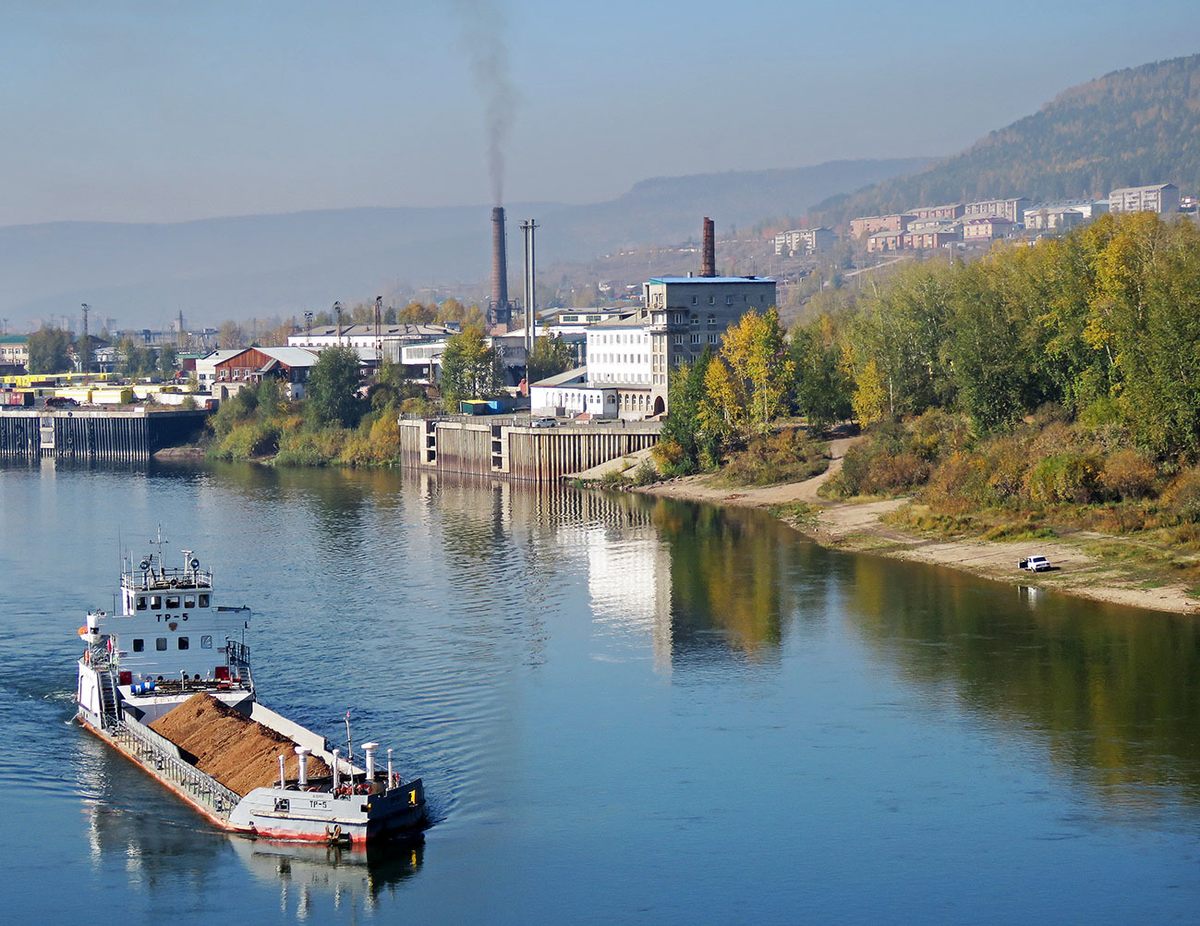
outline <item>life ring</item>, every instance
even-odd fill
[[[90,650],[85,650],[84,659],[85,665],[90,665]]]

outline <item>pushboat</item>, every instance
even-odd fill
[[[187,549],[181,566],[171,568],[163,562],[161,530],[156,553],[149,553],[136,564],[128,557],[121,563],[120,613],[91,610],[79,632],[85,649],[78,662],[77,717],[82,725],[196,808],[213,823],[230,831],[274,839],[357,845],[419,833],[428,823],[422,779],[406,781],[393,770],[392,749],[388,749],[386,770],[377,767],[378,743],[361,743],[362,767],[356,765],[347,714],[347,756],[326,739],[258,702],[246,634],[252,615],[250,607],[218,605],[211,572]]]

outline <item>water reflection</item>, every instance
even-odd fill
[[[423,839],[357,849],[289,844],[235,837],[231,840],[234,850],[255,878],[268,883],[278,883],[280,910],[293,908],[298,919],[321,913],[321,900],[328,899],[335,909],[360,905],[366,911],[374,911],[383,893],[395,897],[398,888],[417,873],[422,864],[424,852]]]
[[[1110,801],[1157,802],[1147,789],[1159,785],[1180,788],[1192,800],[1200,799],[1200,633],[1194,620],[1138,611],[1127,608],[980,582],[940,568],[917,568],[869,556],[854,557],[847,619],[857,628],[882,665],[937,698],[950,696],[988,723],[1000,721],[1008,733],[1036,743],[1043,741],[1050,761],[1102,790]]]
[[[735,655],[753,662],[776,662],[786,620],[796,606],[795,589],[790,581],[805,543],[796,535],[783,539],[780,526],[760,513],[716,508],[662,499],[654,503],[653,520],[665,546],[670,572],[670,633],[672,658],[677,664],[711,657],[715,654]]]

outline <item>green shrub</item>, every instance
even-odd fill
[[[846,451],[840,471],[827,483],[829,493],[835,496],[844,498],[862,494],[873,456],[877,453],[877,448],[869,438],[852,445]]]
[[[1074,453],[1060,453],[1042,460],[1031,469],[1028,478],[1028,494],[1033,501],[1048,504],[1059,503],[1088,504],[1098,499],[1103,491],[1100,481],[1101,464],[1092,456]]]
[[[601,476],[598,482],[601,487],[611,489],[620,488],[624,488],[629,485],[629,481],[621,470],[614,469],[608,471]]]
[[[213,454],[221,460],[243,461],[273,454],[279,449],[281,430],[280,425],[276,422],[247,422],[236,425],[221,439]]]
[[[903,443],[920,458],[929,462],[935,462],[947,455],[967,447],[970,440],[970,432],[967,419],[961,415],[951,414],[939,409],[934,409],[926,412],[912,422]]]
[[[664,437],[653,447],[652,454],[654,459],[663,475],[670,477],[688,475],[695,471],[695,467],[682,445],[672,438]]]
[[[301,427],[288,431],[283,435],[275,461],[277,465],[288,466],[325,466],[337,460],[341,455],[344,444],[348,437],[348,432],[340,429],[330,428],[309,430]]]
[[[1200,467],[1195,467],[1184,471],[1177,477],[1163,494],[1161,501],[1162,507],[1170,520],[1176,524],[1200,524]]]
[[[409,397],[401,402],[400,411],[409,415],[429,417],[437,413],[439,408],[438,404],[423,396]]]
[[[803,481],[823,472],[828,468],[828,452],[823,443],[812,440],[804,429],[790,428],[751,441],[747,448],[730,456],[722,469],[721,475],[723,480],[736,485],[766,485]]]
[[[1127,448],[1117,451],[1106,459],[1101,477],[1102,483],[1109,493],[1121,499],[1137,499],[1144,498],[1151,494],[1158,477],[1157,470],[1152,460],[1144,454],[1136,450]]]
[[[649,459],[644,459],[635,469],[631,477],[632,483],[636,486],[644,486],[652,484],[656,482],[660,479],[660,475],[654,463]]]
[[[844,458],[842,469],[829,483],[829,493],[839,497],[851,497],[857,495],[877,495],[904,494],[926,483],[933,469],[932,464],[912,449],[908,442],[908,433],[903,425],[885,421],[873,430],[869,436],[849,448]]]

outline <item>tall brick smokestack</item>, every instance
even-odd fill
[[[716,277],[715,260],[715,237],[714,222],[708,217],[704,217],[703,222],[702,262],[700,277]]]
[[[489,322],[507,324],[510,320],[510,307],[507,290],[507,269],[505,223],[505,211],[503,207],[497,206],[492,209],[493,235],[493,255],[491,283],[492,287],[491,307]]]

